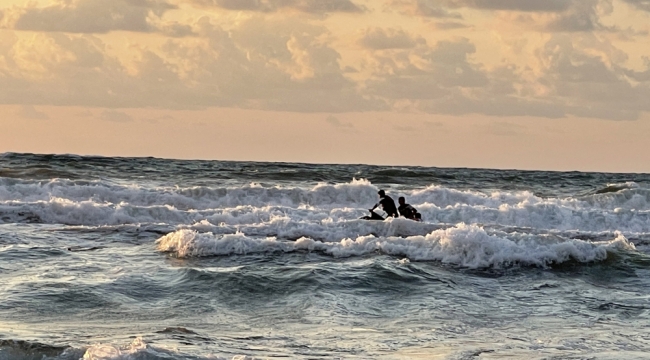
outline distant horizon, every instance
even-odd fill
[[[244,160],[216,159],[204,158],[206,159],[196,158],[174,158],[150,156],[115,156],[96,154],[55,153],[35,153],[7,151],[5,152],[0,152],[0,156],[9,155],[22,155],[75,157],[86,158],[108,158],[125,159],[150,159],[170,161],[212,162],[252,163],[275,164],[319,165],[320,166],[334,165],[363,166],[382,167],[397,168],[401,167],[454,170],[486,170],[503,171],[528,172],[573,173],[571,172],[590,174],[588,173],[607,174],[622,174],[641,175],[650,174],[650,172],[619,172],[597,171],[563,170],[527,169],[505,168],[490,168],[453,166],[449,167],[445,166],[432,166],[414,165],[358,163],[343,163],[284,161]]]

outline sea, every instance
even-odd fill
[[[650,174],[628,174],[389,166],[179,160],[0,153],[0,359],[387,359],[650,359]],[[401,218],[378,221],[361,220],[377,201],[380,188],[396,200],[401,195],[423,215],[423,223]]]

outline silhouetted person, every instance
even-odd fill
[[[399,217],[397,210],[394,200],[390,197],[385,194],[384,190],[378,190],[378,194],[380,198],[379,202],[369,211],[374,214],[374,210],[380,205],[385,213],[386,211],[387,216],[394,217]]]
[[[412,220],[416,220],[416,214],[419,214],[415,208],[409,204],[406,204],[405,199],[404,197],[399,197],[398,201],[400,206],[398,208],[400,215],[404,217]]]

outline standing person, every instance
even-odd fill
[[[369,211],[373,212],[377,207],[381,205],[382,209],[387,213],[387,216],[395,217],[399,217],[396,206],[394,201],[391,197],[386,195],[384,190],[378,190],[378,194],[380,198],[379,202]]]
[[[412,220],[416,220],[416,214],[418,214],[417,210],[412,206],[410,204],[406,204],[405,199],[404,197],[399,197],[398,199],[399,205],[400,205],[398,209],[401,216]]]

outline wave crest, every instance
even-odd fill
[[[194,230],[184,229],[165,235],[156,241],[159,251],[171,253],[178,257],[223,256],[273,252],[316,251],[336,257],[348,257],[365,255],[377,252],[389,255],[402,256],[414,261],[437,261],[469,268],[509,267],[514,265],[537,266],[544,267],[573,260],[584,263],[605,260],[610,252],[625,250],[634,250],[634,246],[620,232],[612,241],[592,242],[575,239],[562,239],[558,237],[544,237],[521,234],[513,234],[509,236],[489,234],[481,227],[474,225],[459,224],[454,227],[437,230],[423,236],[413,236],[404,238],[390,237],[361,236],[354,239],[348,238],[335,242],[323,242],[304,237],[294,241],[279,240],[275,238],[251,238],[242,233],[221,235],[210,233],[200,233]]]

